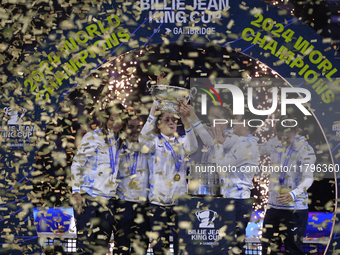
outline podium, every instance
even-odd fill
[[[179,244],[180,254],[212,254],[216,255],[223,254],[228,254],[228,252],[235,244],[235,217],[234,202],[232,199],[208,196],[187,196],[179,199],[178,206],[176,210],[178,214],[179,234]]]

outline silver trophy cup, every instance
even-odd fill
[[[179,113],[178,111],[178,107],[180,102],[188,102],[197,93],[197,89],[194,87],[190,89],[191,90],[185,88],[173,86],[165,85],[151,85],[151,82],[147,82],[146,86],[155,100],[159,101],[161,105],[160,106],[160,110],[162,111],[166,111],[173,112],[177,114]]]
[[[221,185],[219,175],[216,171],[211,171],[211,166],[214,170],[216,166],[216,164],[206,163],[199,163],[201,164],[196,164],[194,168],[191,169],[190,178],[190,182],[194,182],[195,184],[196,185],[191,185],[191,189],[190,187],[189,192],[191,195],[200,196],[210,195],[213,196],[219,196],[220,194],[220,187]],[[197,171],[197,167],[198,169],[200,171]]]

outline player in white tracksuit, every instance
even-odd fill
[[[117,180],[117,193],[118,199],[115,204],[116,211],[115,216],[116,227],[115,234],[115,249],[114,254],[146,254],[147,248],[149,244],[149,238],[145,235],[149,229],[149,225],[146,213],[148,190],[148,172],[147,155],[141,152],[141,146],[138,141],[142,123],[133,111],[129,111],[129,117],[126,121],[126,125],[123,129],[127,136],[120,151],[120,156]]]
[[[76,155],[74,156],[71,168],[72,182],[72,192],[74,200],[73,205],[75,211],[75,215],[77,230],[77,240],[78,254],[93,254],[95,251],[102,254],[106,253],[113,227],[114,201],[114,197],[116,193],[116,178],[118,170],[118,155],[120,140],[119,136],[123,123],[122,117],[126,108],[120,104],[116,104],[115,106],[107,109],[103,117],[103,127],[85,134],[82,139]]]
[[[272,167],[276,167],[277,171],[271,171],[270,176],[268,204],[263,224],[264,229],[262,243],[264,254],[276,254],[281,252],[281,247],[282,243],[280,235],[284,235],[285,250],[292,254],[304,254],[302,238],[303,239],[308,220],[308,198],[307,191],[313,182],[313,172],[309,170],[308,166],[315,163],[316,159],[313,148],[307,142],[304,137],[297,134],[298,130],[297,126],[289,128],[282,126],[279,120],[276,125],[276,131],[281,143],[276,144],[274,149],[271,152],[271,163]],[[286,126],[293,123],[286,121]]]
[[[246,112],[244,116],[239,115],[235,116],[238,123],[234,125],[234,134],[238,136],[238,138],[236,142],[227,154],[225,154],[222,146],[226,138],[218,124],[212,129],[215,142],[215,162],[220,166],[230,170],[220,172],[220,175],[223,180],[223,185],[221,189],[221,193],[224,197],[233,199],[235,204],[236,233],[237,237],[237,246],[243,255],[245,252],[245,242],[246,228],[252,212],[252,200],[250,196],[253,185],[252,181],[255,174],[258,170],[259,153],[258,144],[258,138],[252,135],[257,129],[243,124],[243,122],[253,118],[253,116],[246,108]]]
[[[232,128],[230,126],[230,121],[232,117],[231,112],[226,107],[218,106],[211,106],[208,113],[211,128],[214,124],[214,119],[226,120],[229,122],[225,124],[219,124],[224,133],[226,137],[225,141],[223,143],[223,147],[225,155],[238,140],[238,136],[234,135]],[[214,146],[215,144],[212,137],[210,133],[209,134],[210,129],[202,123],[195,113],[194,109],[191,107],[190,121],[195,131],[197,132],[203,143],[206,146],[202,152],[201,159],[201,163],[211,163],[215,162],[215,151]]]
[[[165,250],[169,249],[169,240],[170,228],[169,223],[174,223],[173,227],[177,229],[177,218],[173,208],[179,197],[187,192],[187,185],[186,181],[188,156],[194,153],[198,148],[196,137],[188,120],[190,113],[189,106],[183,103],[180,107],[181,120],[184,125],[185,135],[180,137],[176,137],[177,123],[178,119],[174,113],[164,112],[157,118],[155,114],[156,112],[156,106],[152,109],[150,115],[141,132],[141,142],[149,151],[149,183],[150,189],[149,193],[150,209],[150,227],[153,232],[158,232],[158,238],[154,240],[153,245],[154,254],[166,254]],[[175,254],[178,254],[178,236],[176,231],[172,231],[174,239],[174,248]],[[155,135],[153,131],[157,126],[159,133]]]

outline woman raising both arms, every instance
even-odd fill
[[[149,183],[150,189],[148,197],[150,202],[149,215],[150,227],[157,237],[153,238],[152,247],[155,254],[167,254],[169,247],[170,225],[174,241],[174,253],[178,255],[179,249],[177,232],[173,230],[178,229],[178,221],[176,213],[173,208],[176,204],[179,197],[187,192],[187,185],[186,181],[188,162],[186,157],[192,154],[198,149],[197,140],[188,119],[190,112],[189,106],[185,103],[180,103],[179,110],[185,131],[185,136],[177,136],[177,125],[179,116],[171,112],[162,112],[157,118],[157,108],[155,105],[151,110],[150,114],[141,132],[141,144],[147,146],[150,154],[148,163],[149,169]],[[157,128],[157,133],[152,132]]]

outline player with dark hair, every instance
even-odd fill
[[[116,193],[116,178],[118,170],[119,150],[121,142],[119,135],[124,122],[125,110],[124,106],[120,104],[116,104],[111,107],[106,109],[105,113],[100,116],[102,123],[102,128],[87,132],[82,139],[76,155],[74,156],[71,168],[72,180],[73,207],[74,207],[77,231],[77,245],[79,254],[93,254],[95,251],[104,254],[106,253],[113,228],[114,202],[114,197]]]
[[[118,199],[115,205],[116,212],[115,214],[116,230],[114,236],[116,244],[114,254],[124,255],[125,254],[146,254],[149,242],[149,239],[146,235],[149,225],[146,213],[148,186],[148,174],[147,155],[141,152],[141,146],[138,140],[142,125],[142,121],[134,111],[129,110],[129,116],[122,130],[126,133],[126,138],[120,151],[120,156],[117,180],[117,193]]]
[[[298,128],[296,120],[291,120],[286,117],[282,117],[276,124],[276,132],[280,142],[275,147],[271,154],[271,165],[281,171],[271,171],[270,176],[268,205],[263,224],[263,233],[262,238],[263,254],[277,254],[281,252],[282,241],[280,237],[284,236],[285,250],[292,254],[304,254],[303,247],[303,239],[308,219],[308,198],[307,189],[313,184],[313,173],[307,169],[308,165],[315,163],[316,159],[314,151],[303,136],[298,136]]]

